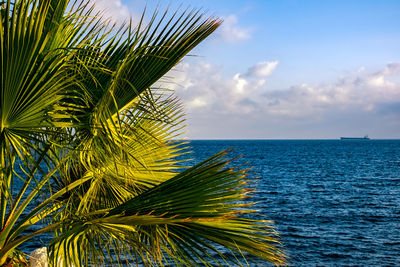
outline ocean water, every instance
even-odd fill
[[[258,202],[256,206],[262,214],[275,221],[286,251],[290,258],[289,265],[298,266],[400,266],[400,140],[345,141],[335,140],[272,140],[236,140],[206,141],[199,140],[190,142],[194,153],[190,156],[200,161],[224,149],[233,148],[232,156],[243,155],[235,163],[242,164],[247,162],[247,166],[254,166],[253,170],[259,178],[253,200]]]

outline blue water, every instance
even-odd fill
[[[237,140],[221,141],[199,141],[190,142],[195,153],[190,156],[200,161],[226,148],[234,148],[232,156],[243,155],[235,163],[240,164],[248,162],[247,166],[254,166],[253,170],[260,179],[255,186],[257,190],[254,196],[259,212],[275,221],[286,251],[290,258],[290,264],[294,266],[400,266],[400,141],[379,140],[363,141],[316,140],[298,141]]]

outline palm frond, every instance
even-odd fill
[[[75,245],[83,240],[95,240],[100,236],[109,242],[87,242],[79,249],[89,248],[94,251],[101,244],[108,246],[111,252],[113,242],[125,242],[126,255],[134,255],[130,261],[151,262],[161,265],[167,264],[190,265],[211,265],[221,263],[221,259],[233,264],[238,262],[245,255],[251,255],[278,265],[284,264],[285,256],[281,251],[277,233],[269,221],[262,221],[243,218],[243,214],[254,213],[250,208],[252,204],[244,201],[250,190],[246,186],[249,181],[244,170],[238,170],[227,167],[228,161],[224,157],[226,153],[221,153],[209,159],[144,192],[110,211],[96,219],[88,220],[83,228],[81,223],[76,226],[71,223],[65,223],[66,228],[53,244],[56,258],[60,257],[60,253],[72,252]],[[222,246],[231,252],[230,257],[219,252],[217,246]],[[104,254],[100,260],[111,260],[111,256]],[[95,262],[99,260],[95,257],[87,262]],[[80,219],[88,219],[90,214],[85,218]]]
[[[180,156],[188,152],[185,143],[177,140],[184,126],[184,117],[179,99],[153,86],[190,51],[213,32],[221,23],[220,19],[208,18],[196,11],[154,14],[145,26],[145,13],[136,27],[132,25],[111,26],[99,19],[89,1],[75,1],[71,8],[69,0],[6,0],[0,8],[0,265],[6,263],[18,246],[40,234],[54,232],[55,237],[49,246],[52,265],[99,265],[110,262],[120,265],[131,263],[150,265],[217,265],[241,262],[242,258],[251,255],[278,265],[286,262],[277,234],[269,221],[247,219],[253,211],[247,198],[250,191],[246,171],[229,167],[223,152],[193,167],[186,167]],[[33,226],[50,218],[42,229],[32,231]],[[229,257],[219,250],[221,246],[231,252]],[[39,198],[42,202],[34,204],[34,200]]]

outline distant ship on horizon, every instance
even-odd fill
[[[361,141],[370,140],[370,137],[369,139],[368,135],[363,136],[365,137],[340,137],[340,140],[344,140],[347,141],[345,140]]]

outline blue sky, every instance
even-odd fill
[[[400,138],[400,1],[394,0],[371,1],[365,0],[330,1],[294,0],[230,0],[200,0],[178,2],[184,7],[202,8],[208,14],[224,18],[224,23],[216,33],[193,52],[199,57],[185,59],[173,74],[179,86],[174,86],[178,95],[182,98],[186,108],[188,120],[188,137],[199,139],[230,138],[337,138],[341,136],[360,136],[368,134],[373,138]],[[175,10],[178,6],[177,1],[147,1],[93,0],[111,16],[118,20],[128,16],[137,17],[146,4],[149,11],[157,7],[163,10],[169,5]]]

